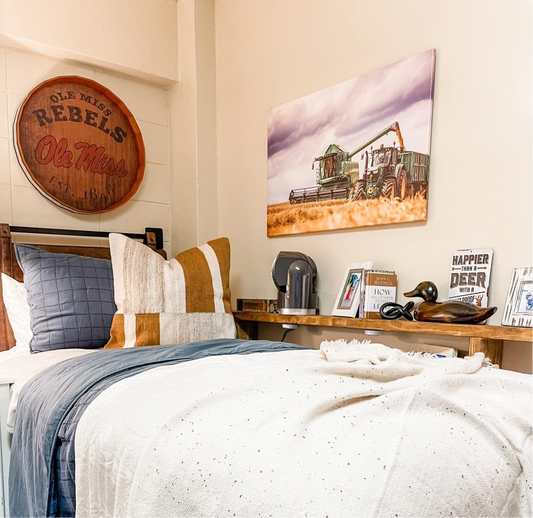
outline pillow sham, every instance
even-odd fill
[[[58,349],[75,348],[90,349],[103,347],[109,339],[112,319],[116,309],[114,302],[111,261],[107,260],[69,254],[51,253],[29,245],[15,244],[15,250],[18,262],[24,274],[24,283],[28,294],[31,328],[33,335],[30,344],[31,352],[40,352]]]
[[[7,314],[8,319],[14,334],[18,354],[30,354],[30,342],[33,336],[30,325],[30,308],[27,301],[27,292],[23,283],[17,281],[2,272],[1,277],[3,299]]]
[[[230,247],[228,238],[218,239],[179,254],[169,262],[148,247],[119,234],[110,234],[109,239],[114,277],[115,299],[117,311],[113,319],[110,341],[105,348],[115,348],[156,345],[170,345],[217,338],[236,338],[236,327],[231,310],[229,282],[230,258]]]

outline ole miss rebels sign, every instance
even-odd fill
[[[71,211],[79,213],[100,213],[112,210],[122,205],[134,195],[142,181],[145,165],[145,150],[140,130],[132,114],[121,100],[109,90],[95,81],[75,76],[63,76],[46,81],[35,88],[22,103],[15,118],[14,133],[15,148],[18,160],[30,182],[49,200]]]

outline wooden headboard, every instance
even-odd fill
[[[6,224],[0,224],[0,272],[10,276],[18,281],[23,281],[23,274],[18,264],[14,250],[14,244],[12,240],[13,234],[49,235],[78,237],[105,238],[109,237],[109,232],[97,231],[81,231],[73,230],[10,226]],[[31,243],[31,245],[50,252],[65,253],[100,258],[110,259],[110,249],[106,247],[39,244]],[[166,258],[166,253],[163,249],[163,233],[161,228],[146,228],[144,234],[126,233],[123,234],[133,239],[142,240],[145,244],[159,253]],[[14,336],[7,317],[2,295],[2,284],[0,279],[0,351],[9,349],[15,345]],[[23,243],[24,239],[17,239],[18,243]]]

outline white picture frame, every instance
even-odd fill
[[[367,261],[368,262],[352,263],[348,264],[339,289],[331,314],[336,316],[355,318],[359,310],[360,304],[361,289],[363,282],[364,271],[372,268],[373,262]]]
[[[527,267],[523,268],[517,268],[513,270],[502,321],[502,326],[523,327],[533,328],[533,267]]]

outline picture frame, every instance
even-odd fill
[[[512,276],[502,320],[502,326],[523,327],[533,327],[533,267],[525,267],[523,268],[514,268]]]
[[[332,311],[332,316],[337,316],[354,318],[358,314],[360,303],[361,290],[364,279],[364,271],[372,268],[372,262],[363,262],[361,263],[352,263],[348,264],[339,289]]]

